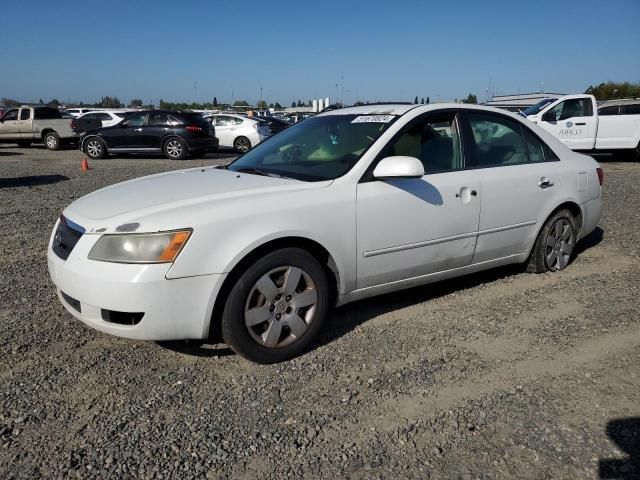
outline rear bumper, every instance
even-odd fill
[[[582,228],[580,234],[580,239],[585,237],[595,230],[600,219],[602,207],[602,198],[598,197],[581,204],[582,214],[583,215]]]

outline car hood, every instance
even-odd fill
[[[102,233],[131,231],[146,232],[190,226],[180,222],[188,217],[190,223],[203,216],[208,217],[219,208],[231,208],[234,201],[259,201],[255,197],[263,198],[328,186],[332,181],[316,182],[305,182],[289,179],[241,173],[214,167],[203,167],[162,173],[134,179],[98,190],[75,201],[64,210],[63,215],[73,222],[83,227],[87,233]]]

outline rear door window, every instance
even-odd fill
[[[20,112],[20,120],[27,120],[30,118],[31,114],[31,113],[30,109],[22,109]]]
[[[627,115],[635,115],[640,114],[640,103],[636,103],[638,104],[631,104],[623,105],[622,108],[622,114]]]
[[[149,119],[148,124],[150,126],[165,126],[169,125],[169,118],[167,114],[163,112],[154,112],[149,115]]]
[[[617,105],[613,105],[615,106],[610,106],[602,107],[598,110],[598,114],[601,116],[619,115],[619,106]]]

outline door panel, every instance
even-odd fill
[[[12,139],[19,138],[19,109],[12,109],[7,111],[3,117],[3,121],[0,125],[0,137],[10,138]]]
[[[479,230],[475,255],[473,259],[473,264],[520,253],[531,248],[538,230],[541,212],[549,211],[553,207],[561,179],[560,162],[542,162],[544,163],[518,165],[481,169],[475,172],[482,186],[481,211]],[[554,185],[547,187],[539,186],[540,181],[545,178]]]
[[[540,126],[551,133],[573,150],[589,150],[594,148],[598,126],[598,118],[594,115],[592,102],[590,98],[586,97],[567,99],[553,106],[541,116]],[[553,119],[543,119],[549,116]]]
[[[482,193],[480,200],[481,212],[477,243],[472,263],[478,263],[521,253],[531,248],[539,227],[541,213],[549,211],[553,206],[561,177],[560,162],[556,160],[555,154],[530,130],[520,122],[500,114],[483,112],[466,112],[470,134],[470,149],[473,153],[475,167],[474,176],[482,185]]]
[[[19,125],[20,138],[25,139],[34,139],[33,126],[33,122],[32,113],[30,109],[26,108],[20,110]]]
[[[367,287],[467,265],[471,262],[474,250],[480,210],[479,194],[480,184],[468,170],[427,175],[420,179],[403,179],[360,183],[357,188],[357,229],[358,273],[357,288]]]

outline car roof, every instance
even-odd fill
[[[394,115],[401,116],[411,111],[417,110],[421,113],[447,109],[456,109],[477,110],[491,112],[512,117],[521,121],[522,117],[506,110],[482,105],[457,103],[433,103],[429,104],[385,104],[367,105],[355,107],[350,107],[328,111],[318,114],[318,116],[347,115]]]
[[[598,108],[600,108],[608,106],[616,106],[623,105],[636,104],[640,104],[640,99],[619,99],[617,100],[612,100],[603,102],[599,104],[598,103]]]

